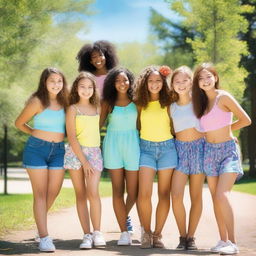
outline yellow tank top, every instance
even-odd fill
[[[140,116],[141,128],[140,135],[141,133],[141,140],[142,139],[155,142],[159,142],[168,140],[173,138],[172,134],[171,133],[171,126],[170,119],[169,115],[167,111],[167,107],[161,108],[160,102],[158,101],[153,101],[149,103],[147,107],[142,109],[141,112]]]
[[[90,147],[99,147],[100,145],[100,140],[99,121],[99,114],[97,114],[93,116],[85,115],[76,115],[76,133],[78,141],[81,146]]]

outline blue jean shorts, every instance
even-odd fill
[[[64,161],[65,148],[64,147],[64,142],[54,143],[56,142],[50,142],[31,136],[28,140],[25,146],[23,154],[23,165],[25,168],[32,169],[63,169]]]
[[[188,142],[187,142],[176,140],[175,141],[178,157],[178,165],[176,168],[176,170],[181,172],[187,175],[204,173],[203,167],[204,153],[204,148],[205,140],[203,138],[196,140]]]
[[[241,178],[243,174],[243,171],[241,163],[239,145],[233,140],[231,140],[226,142],[220,143],[213,143],[205,142],[204,153],[204,170],[207,176],[219,176],[224,173],[237,173],[237,179]]]
[[[157,171],[157,170],[172,169],[176,167],[177,165],[177,153],[174,141],[175,140],[171,139],[166,141],[158,142],[154,142],[141,139],[140,142],[140,167],[148,167],[153,169]]]

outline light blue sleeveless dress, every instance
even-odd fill
[[[139,168],[139,161],[140,153],[139,140],[139,136],[138,131],[136,127],[137,117],[137,110],[135,105],[132,101],[126,107],[114,106],[112,113],[109,114],[108,124],[107,128],[107,132],[103,142],[103,153],[104,167],[108,169],[116,169],[123,168],[130,171],[137,171]]]

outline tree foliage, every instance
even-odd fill
[[[183,25],[197,32],[194,33],[195,37],[192,39],[188,38],[187,40],[191,45],[193,50],[196,63],[211,62],[215,65],[220,74],[222,86],[233,94],[237,98],[241,100],[244,88],[244,78],[246,77],[247,73],[243,67],[239,67],[239,62],[242,54],[247,54],[246,43],[238,39],[238,34],[241,32],[245,32],[247,28],[247,21],[241,14],[246,11],[249,11],[247,6],[241,6],[239,0],[210,0],[206,2],[202,0],[186,0],[182,1],[174,0],[171,3],[172,8],[178,12],[184,18]]]
[[[175,22],[170,19],[165,17],[152,8],[151,7],[150,23],[151,29],[153,33],[156,37],[156,42],[162,50],[163,58],[163,64],[167,64],[173,68],[175,68],[182,65],[186,65],[192,67],[194,63],[193,53],[192,49],[191,44],[187,42],[187,39],[194,39],[194,31],[192,31],[190,27],[185,26],[179,21],[175,21]]]

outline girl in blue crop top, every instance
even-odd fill
[[[117,243],[117,245],[130,245],[131,241],[130,232],[133,232],[133,229],[130,218],[128,215],[131,209],[137,200],[138,186],[139,152],[139,135],[136,127],[137,117],[137,109],[135,105],[132,101],[132,88],[134,77],[132,73],[127,69],[118,67],[111,70],[107,76],[104,83],[102,108],[100,121],[101,127],[107,118],[108,116],[108,121],[107,132],[103,142],[103,153],[104,167],[109,169],[113,190],[113,205],[115,213],[121,232],[120,238]],[[125,203],[124,196],[125,186],[127,190],[127,198]]]
[[[176,136],[175,143],[178,155],[178,165],[173,174],[171,191],[173,212],[177,223],[180,235],[180,240],[177,249],[182,250],[196,250],[194,235],[202,212],[202,188],[205,177],[202,166],[203,166],[203,152],[204,142],[203,135],[200,131],[199,120],[194,114],[191,99],[192,78],[193,76],[192,72],[187,66],[181,66],[175,70],[172,76],[171,81],[172,96],[174,101],[170,108],[170,113],[173,123]],[[184,189],[189,176],[189,181],[191,204],[188,229],[186,227],[186,214],[183,202]]]
[[[47,213],[57,196],[61,188],[64,175],[63,163],[65,150],[63,141],[65,132],[65,114],[64,110],[67,100],[67,85],[65,77],[60,71],[55,68],[46,68],[42,73],[37,91],[32,94],[25,107],[17,118],[15,122],[16,127],[25,133],[31,135],[26,144],[23,155],[23,164],[27,171],[32,185],[34,200],[34,215],[40,239],[39,248],[40,251],[50,252],[56,249],[51,239],[48,235],[47,224]],[[34,118],[34,128],[30,127],[27,123]]]

